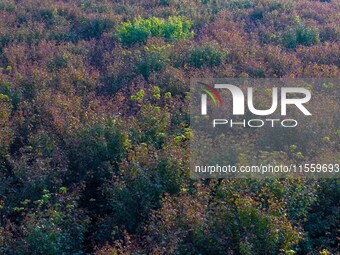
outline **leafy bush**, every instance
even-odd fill
[[[223,51],[222,50],[216,42],[215,44],[209,43],[205,43],[201,46],[199,46],[193,49],[189,55],[188,62],[191,66],[193,66],[197,68],[204,66],[209,67],[218,66],[222,64],[225,61],[227,54]]]
[[[112,220],[116,225],[123,225],[130,233],[141,232],[140,223],[148,219],[148,216],[151,211],[160,207],[160,197],[164,192],[177,193],[187,174],[185,170],[185,163],[180,159],[178,159],[178,155],[184,153],[185,149],[173,144],[173,139],[167,142],[167,137],[173,137],[173,132],[170,128],[170,108],[168,104],[162,106],[158,106],[164,96],[169,103],[173,102],[170,95],[166,93],[162,93],[158,87],[154,86],[153,88],[139,90],[137,93],[131,96],[131,101],[138,105],[138,114],[130,119],[131,126],[124,143],[128,154],[125,160],[123,160],[119,167],[119,171],[115,173],[113,178],[106,183],[105,193],[109,200],[109,204],[113,211],[115,216]]]
[[[283,41],[284,45],[288,48],[295,48],[298,46],[296,45],[310,46],[318,44],[320,40],[319,39],[319,34],[318,30],[304,25],[299,24],[295,29],[292,29],[287,32],[284,36]]]
[[[138,72],[142,74],[145,79],[147,80],[151,73],[151,72],[156,71],[161,71],[166,65],[169,61],[170,51],[171,45],[158,46],[154,45],[149,45],[151,46],[145,46],[141,55],[137,56],[138,59],[136,64],[137,66]]]
[[[61,187],[57,193],[51,193],[47,190],[43,190],[42,194],[39,200],[33,201],[26,199],[20,203],[20,207],[14,207],[12,210],[14,214],[20,215],[23,219],[23,224],[19,230],[20,236],[14,240],[10,240],[10,235],[4,236],[6,243],[1,247],[5,252],[5,254],[35,254],[39,255],[76,254],[83,254],[86,226],[82,223],[88,223],[88,219],[83,212],[77,209],[77,201],[72,198],[71,194],[67,194],[67,188]]]
[[[178,40],[183,39],[183,40],[192,38],[194,34],[194,32],[189,30],[190,29],[192,25],[192,21],[188,20],[185,20],[180,17],[169,17],[167,21],[164,24],[163,32],[164,37],[170,41],[174,41]]]
[[[112,123],[105,124],[103,123],[86,127],[75,133],[76,137],[71,137],[69,141],[70,142],[69,159],[72,163],[70,171],[72,171],[72,179],[76,181],[82,180],[86,180],[90,182],[96,182],[110,173],[106,171],[107,164],[109,164],[118,161],[122,155],[121,133],[114,128]],[[93,171],[97,171],[97,175],[92,176]]]
[[[193,35],[193,31],[190,31],[191,26],[192,22],[188,20],[184,20],[183,18],[175,16],[176,17],[170,17],[166,20],[155,17],[144,19],[140,17],[132,21],[124,22],[118,29],[116,36],[124,45],[130,45],[137,42],[146,43],[147,38],[152,36],[159,37],[163,37],[169,41],[173,41],[181,39],[190,39]]]
[[[299,25],[296,30],[296,37],[297,43],[306,46],[311,46],[319,43],[319,33],[316,29],[308,27],[304,25]]]

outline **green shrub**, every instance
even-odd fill
[[[100,173],[99,169],[106,166],[110,162],[118,162],[122,152],[121,135],[119,131],[114,128],[111,123],[99,124],[90,126],[80,130],[76,134],[75,138],[77,141],[72,144],[69,152],[69,160],[73,163],[71,169],[74,171],[73,178],[93,178],[86,175],[88,173],[92,170],[97,170],[96,178],[104,177]],[[105,171],[103,175],[107,174]]]
[[[283,43],[286,48],[290,48],[291,49],[296,48],[297,44],[296,34],[295,30],[291,29],[289,31],[284,34],[283,39]]]
[[[159,37],[164,37],[166,40],[171,41],[182,39],[190,39],[193,35],[193,31],[190,31],[191,26],[192,22],[188,20],[184,20],[180,17],[170,17],[166,20],[155,17],[145,19],[139,18],[132,21],[124,22],[118,29],[116,36],[124,45],[130,45],[137,42],[146,43],[147,38],[152,36]]]
[[[221,49],[217,43],[215,44],[205,43],[205,44],[196,48],[190,53],[188,61],[190,65],[198,68],[204,66],[210,67],[217,66],[221,65],[226,58],[226,53],[221,50]]]
[[[88,223],[88,219],[77,206],[77,201],[71,195],[64,191],[64,195],[51,193],[47,190],[44,190],[41,199],[34,201],[35,205],[31,208],[32,204],[30,200],[26,200],[21,203],[22,207],[16,209],[22,211],[22,215],[24,215],[24,220],[20,230],[21,230],[23,241],[22,243],[18,237],[17,244],[10,249],[14,249],[14,254],[42,254],[46,255],[69,254],[83,254],[83,245],[85,238],[86,225],[81,223]]]
[[[161,46],[151,45],[150,47],[146,46],[145,45],[144,50],[138,58],[137,66],[139,73],[141,73],[145,79],[149,79],[148,78],[152,71],[160,71],[165,67],[169,60],[170,53],[169,51],[170,45]]]
[[[297,43],[306,46],[310,46],[318,44],[319,40],[319,33],[316,29],[307,27],[308,26],[300,25],[299,25],[296,30],[296,33]]]
[[[192,22],[187,20],[188,21],[183,21],[181,17],[169,17],[167,21],[164,24],[163,34],[165,38],[171,41],[173,40],[188,39],[192,37],[193,37],[194,33],[193,31],[190,31],[191,25],[192,27]]]
[[[319,39],[319,34],[318,30],[301,24],[298,24],[295,29],[290,30],[284,35],[283,42],[286,48],[295,48],[298,46],[296,45],[310,46],[318,44],[320,40]]]

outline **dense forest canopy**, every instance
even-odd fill
[[[124,0],[40,0],[0,0],[0,254],[209,254],[338,254],[339,250],[339,181],[335,179],[240,179],[194,180],[189,177],[189,143],[192,134],[189,121],[190,77],[238,78],[339,78],[340,58],[340,2],[336,0],[148,0],[144,1]],[[262,156],[267,159],[279,157],[294,162],[311,157],[323,160],[340,160],[340,140],[339,113],[329,110],[324,119],[336,119],[337,128],[320,131],[320,139],[312,141],[302,139],[287,145],[286,151],[264,151]],[[334,105],[339,103],[338,84],[325,84],[321,89],[334,97]],[[252,151],[234,150],[233,155],[236,161],[249,162]]]

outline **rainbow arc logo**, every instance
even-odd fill
[[[200,84],[204,86],[205,87],[201,87],[201,90],[207,94],[212,100],[215,106],[222,106],[223,103],[220,95],[213,87],[209,85],[202,82],[197,82]],[[219,104],[217,102],[218,100]]]

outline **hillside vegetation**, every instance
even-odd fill
[[[256,179],[191,180],[189,174],[189,143],[191,136],[189,117],[189,78],[198,77],[274,78],[279,77],[302,78],[339,77],[340,59],[340,3],[336,0],[150,0],[140,1],[78,0],[74,1],[46,0],[0,0],[0,253],[13,255],[106,254],[239,254],[243,255],[286,254],[338,254],[339,250],[339,182],[335,179]],[[286,152],[278,156],[276,151],[263,152],[263,157],[269,158],[281,157],[290,162],[299,162],[300,158],[339,159],[340,130],[339,126],[322,135],[319,140],[310,141],[293,137]],[[234,150],[234,158],[246,164],[250,159],[252,151]],[[322,91],[334,96],[334,102],[339,104],[338,88],[326,83]],[[339,113],[333,116],[339,125]],[[325,149],[317,148],[321,143]]]

